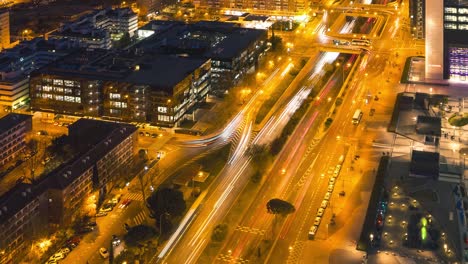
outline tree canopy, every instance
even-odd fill
[[[267,209],[268,213],[278,215],[285,215],[293,213],[295,211],[295,207],[293,205],[286,201],[279,199],[275,198],[270,200],[267,203]]]
[[[160,215],[167,213],[173,217],[175,216],[179,216],[183,214],[186,208],[186,204],[183,195],[181,191],[165,187],[166,188],[160,188],[153,193],[147,200],[147,205],[151,212],[152,217],[157,218],[158,222]]]
[[[146,242],[148,240],[152,239],[156,234],[156,233],[155,229],[149,226],[145,225],[138,225],[130,228],[128,232],[124,235],[124,240],[127,245],[131,247],[136,247],[140,243]]]

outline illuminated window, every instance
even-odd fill
[[[77,103],[81,103],[81,98],[79,97],[75,97],[75,102]]]
[[[459,24],[458,27],[459,30],[468,30],[468,24]]]
[[[63,88],[59,87],[54,87],[55,92],[62,93],[63,93]]]
[[[444,26],[446,29],[457,29],[457,25],[453,23],[445,23]]]
[[[42,93],[42,98],[48,99],[52,99],[52,94],[50,94],[44,93],[43,95]]]
[[[64,101],[71,102],[75,102],[75,97],[71,96],[64,96]]]
[[[468,14],[468,8],[458,8],[458,13],[461,14]]]
[[[167,113],[167,107],[158,107],[157,110],[158,108],[158,112],[163,113]]]
[[[65,94],[72,94],[73,90],[70,88],[65,88],[64,91]]]
[[[74,85],[74,81],[68,80],[64,80],[64,85],[69,87],[73,87]]]
[[[63,80],[55,79],[53,81],[54,86],[55,85],[63,85]]]
[[[52,86],[43,85],[45,86],[42,87],[43,91],[48,92],[52,91],[53,87],[52,89]]]
[[[445,13],[450,13],[455,14],[457,13],[457,9],[455,8],[450,7],[446,7],[445,9]]]
[[[458,19],[459,22],[468,22],[468,17],[466,16],[459,16]]]
[[[120,99],[121,97],[121,95],[117,93],[110,93],[110,99]]]
[[[445,15],[445,21],[457,21],[457,16],[453,15]]]
[[[170,122],[171,120],[170,116],[162,115],[158,115],[158,120],[161,121],[166,122]]]
[[[62,101],[64,100],[64,97],[61,95],[55,95],[55,100]]]

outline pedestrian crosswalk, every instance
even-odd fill
[[[146,220],[148,215],[146,212],[147,211],[142,210],[144,211],[140,211],[136,216],[132,218],[133,225],[140,225],[147,221]]]
[[[246,232],[254,234],[263,235],[265,234],[265,230],[261,230],[256,228],[253,228],[245,226],[240,226],[238,225],[235,230],[243,232]]]
[[[135,201],[143,201],[143,196],[141,192],[132,192],[128,193],[125,197],[125,199],[129,199]]]
[[[301,257],[304,246],[304,241],[295,241],[295,243],[289,248],[290,254],[289,252],[288,258],[286,263],[289,264],[299,263],[299,258]]]

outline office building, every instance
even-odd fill
[[[32,116],[28,115],[11,113],[0,119],[0,167],[10,161],[21,153],[19,152],[24,149],[26,141],[26,135],[32,128]]]
[[[115,9],[107,8],[108,9],[95,10],[94,12],[82,16],[76,20],[65,24],[58,30],[48,35],[48,39],[65,40],[69,41],[69,46],[81,48],[102,49],[111,49],[113,45],[112,41],[119,41],[124,35],[128,34],[129,37],[133,37],[138,27],[138,19],[137,14],[133,12],[130,8],[119,8]]]
[[[84,51],[83,50],[65,57],[31,74],[30,86],[31,108],[37,110],[71,115],[101,117],[113,120],[146,122],[161,126],[174,126],[187,114],[196,109],[197,104],[204,101],[210,88],[211,78],[211,65],[209,59],[198,59],[164,55],[138,54],[131,52]]]
[[[212,90],[224,90],[228,89],[239,82],[248,72],[254,72],[257,66],[258,58],[264,54],[266,48],[267,38],[267,31],[258,29],[242,28],[237,25],[232,23],[214,22],[203,21],[192,24],[181,24],[176,22],[167,30],[158,31],[158,26],[152,33],[150,28],[146,28],[145,34],[150,36],[138,44],[134,48],[150,53],[165,54],[181,54],[195,58],[203,58],[211,60],[212,81]]]
[[[426,8],[425,12],[426,18],[426,52],[427,56],[426,61],[426,80],[440,80],[447,79],[457,81],[467,81],[468,69],[468,39],[466,35],[468,31],[468,1],[456,0],[430,1],[426,0]]]
[[[46,41],[41,38],[36,38],[29,41],[24,41],[12,48],[3,50],[0,54],[0,106],[6,111],[14,110],[29,104],[29,75],[32,71],[41,67],[63,56],[69,52],[67,43],[60,41]]]
[[[425,37],[425,0],[411,0],[410,2],[409,0],[410,16],[410,24],[411,28],[412,36],[417,39],[424,39]]]
[[[9,14],[8,10],[0,9],[0,51],[2,50],[10,47],[10,29]]]
[[[197,9],[217,10],[225,14],[237,14],[248,13],[262,15],[270,15],[279,18],[289,18],[306,15],[310,4],[308,0],[248,0],[244,1],[238,0],[229,1],[225,0],[195,0],[194,4]]]

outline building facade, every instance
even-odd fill
[[[0,51],[2,50],[10,47],[10,31],[9,12],[5,10],[0,9]]]
[[[25,147],[26,139],[26,135],[32,128],[32,116],[28,115],[11,113],[0,119],[0,167],[10,161],[18,155]]]
[[[18,259],[26,251],[30,249],[33,239],[37,234],[37,232],[43,224],[39,216],[39,201],[33,187],[29,184],[18,184],[8,192],[0,196],[0,263],[15,263],[14,259]]]
[[[410,8],[410,21],[412,30],[412,34],[414,38],[419,39],[424,39],[425,37],[425,0],[411,0],[410,2],[409,0]]]
[[[468,30],[468,1],[458,0],[430,1],[426,0],[426,52],[427,56],[426,63],[426,79],[433,79],[438,80],[447,79],[457,81],[467,81],[468,71],[468,38],[465,37]]]
[[[194,4],[196,8],[200,8],[220,11],[227,14],[236,14],[247,13],[263,15],[269,15],[281,17],[287,17],[302,16],[307,14],[310,3],[308,0],[249,0],[245,1],[239,0],[195,0]]]
[[[210,60],[204,59],[196,59],[159,55],[155,56],[128,54],[104,53],[90,50],[87,54],[92,64],[86,63],[85,52],[80,52],[53,65],[52,64],[32,74],[30,83],[31,105],[32,109],[57,113],[82,116],[102,117],[114,120],[143,122],[147,122],[161,126],[175,126],[186,113],[196,108],[197,104],[205,100],[211,84],[211,67]],[[75,66],[75,70],[70,70]]]
[[[138,28],[138,19],[137,14],[133,12],[130,8],[121,8],[113,9],[109,8],[105,9],[97,10],[89,14],[82,16],[75,21],[67,23],[61,27],[58,31],[52,33],[47,36],[51,39],[65,40],[69,41],[69,45],[73,47],[100,49],[111,49],[113,46],[112,41],[120,40],[124,35],[128,34],[129,37],[133,37]]]

